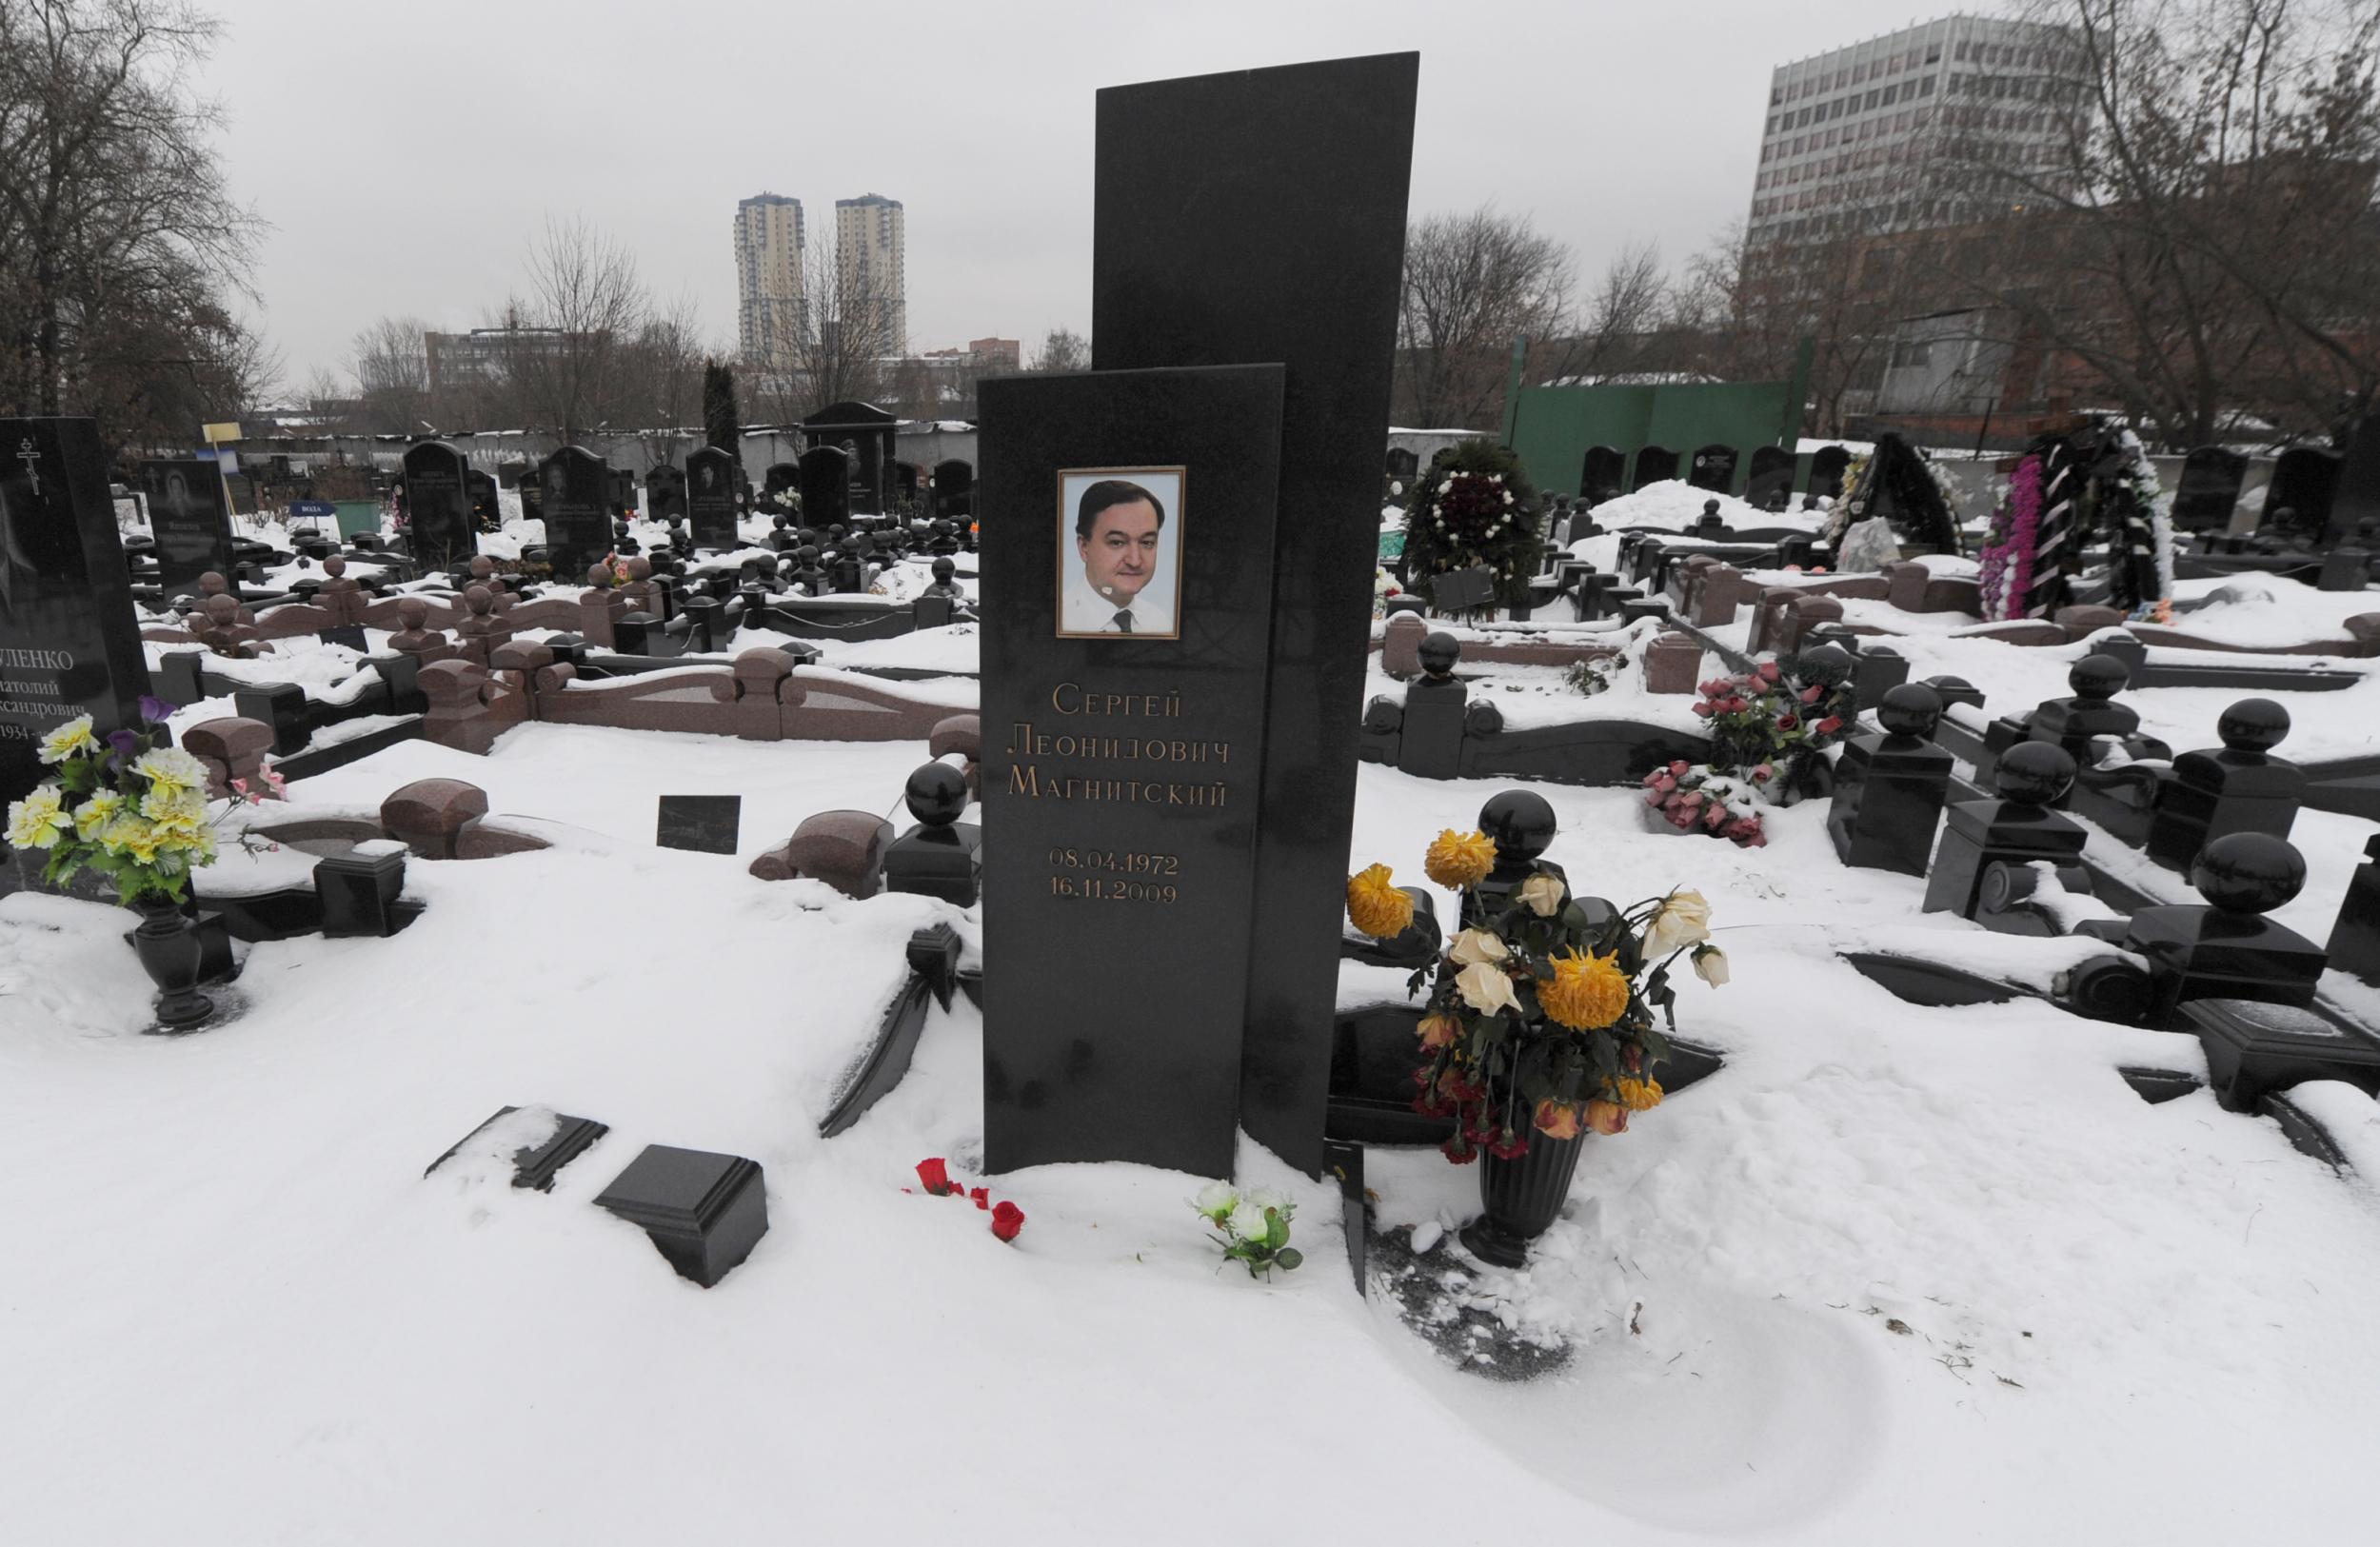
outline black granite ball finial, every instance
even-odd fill
[[[947,556],[935,558],[932,566],[932,571],[937,585],[946,586],[952,585],[955,574],[955,561]]]
[[[1706,500],[1702,511],[1702,519],[1708,523],[1716,524],[1719,520],[1719,501],[1715,497]]]
[[[1851,678],[1856,668],[1852,655],[1838,645],[1830,644],[1817,646],[1799,654],[1795,675],[1806,683],[1821,684],[1830,688],[1839,685]]]
[[[1888,733],[1894,736],[1931,739],[1938,725],[1943,709],[1942,698],[1931,687],[1921,683],[1904,683],[1890,689],[1884,694],[1876,708],[1876,718]]]
[[[1498,867],[1532,863],[1551,844],[1559,827],[1553,808],[1541,795],[1530,790],[1508,790],[1492,797],[1480,809],[1478,828],[1496,843]]]
[[[2192,883],[2211,906],[2236,913],[2262,914],[2286,904],[2300,893],[2306,879],[2306,863],[2297,849],[2286,841],[2261,833],[2234,833],[2214,840],[2201,851],[2192,866]]]
[[[2046,805],[2059,798],[2073,783],[2077,770],[2074,759],[2062,748],[2051,743],[2025,742],[2011,748],[1998,760],[1994,780],[1996,791],[2003,799],[2023,804]]]
[[[2268,753],[2285,739],[2291,725],[2288,710],[2273,700],[2252,697],[2227,707],[2218,720],[2217,735],[2227,749],[2238,752]]]
[[[1441,631],[1433,631],[1417,646],[1417,656],[1427,676],[1433,680],[1444,680],[1450,675],[1460,654],[1459,645],[1451,634]]]
[[[799,565],[804,568],[814,567],[820,561],[820,550],[816,545],[804,545],[796,550],[795,557]]]
[[[1973,684],[1964,678],[1950,674],[1938,674],[1925,679],[1925,684],[1934,688],[1946,702],[1953,694],[1970,694],[1973,692]]]
[[[2094,654],[2079,661],[2070,671],[2068,683],[2077,696],[2089,700],[2109,700],[2129,683],[2130,670],[2126,664],[2114,657]]]
[[[959,770],[940,762],[922,764],[910,775],[903,794],[908,810],[922,824],[944,828],[956,823],[966,808],[968,795],[964,777]]]

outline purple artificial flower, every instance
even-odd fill
[[[154,695],[145,695],[139,700],[139,712],[144,720],[150,723],[164,723],[180,707]]]
[[[129,760],[135,756],[141,744],[142,739],[139,734],[128,729],[118,729],[108,736],[107,741],[119,758]]]

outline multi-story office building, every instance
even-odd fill
[[[739,202],[734,229],[739,292],[739,343],[744,359],[760,367],[774,368],[783,365],[788,341],[799,336],[803,325],[805,232],[803,207],[798,199],[766,192]]]
[[[862,299],[880,311],[883,336],[880,352],[889,357],[907,354],[904,263],[904,208],[901,202],[870,192],[858,198],[836,201],[837,254],[840,279],[848,298]]]
[[[1907,230],[1976,219],[2009,191],[1994,192],[1988,173],[2033,177],[2053,163],[2068,121],[2082,106],[2088,73],[2071,33],[2058,27],[1957,14],[1778,67],[1775,71],[1747,230],[1755,243],[1804,242],[1849,234]]]

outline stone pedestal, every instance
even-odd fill
[[[2070,863],[2082,852],[2087,835],[2082,826],[2049,807],[2073,783],[2075,762],[2054,744],[2028,743],[2013,747],[2000,761],[1995,779],[1999,799],[1959,803],[1949,807],[1948,820],[1933,862],[1923,911],[1953,911],[1975,919],[1983,872],[1994,860],[2018,866],[2042,860],[2060,865]]]
[[[313,880],[323,911],[323,934],[327,937],[358,936],[387,938],[403,927],[395,907],[404,886],[407,845],[391,839],[361,843],[348,854],[323,858],[314,867]]]
[[[2351,1083],[2369,1095],[2380,1095],[2380,1041],[2316,1010],[2251,1000],[2210,998],[2196,1000],[2180,1006],[2181,1027],[2198,1037],[2207,1059],[2210,1084],[2226,1110],[2252,1111],[2261,1098],[2308,1081],[2334,1080]]]
[[[969,789],[963,773],[944,763],[930,763],[914,771],[907,783],[904,803],[920,823],[891,844],[883,863],[884,883],[886,890],[933,896],[964,907],[977,903],[982,884],[981,827],[958,821],[969,802]]]
[[[1857,737],[1847,744],[1835,767],[1835,783],[1827,825],[1839,860],[1847,865],[1924,876],[1946,797],[1954,758],[1931,741],[1942,710],[1939,697],[1923,684],[1902,684],[1886,693],[1876,711],[1887,734]]]
[[[2327,945],[2330,965],[2370,983],[2380,984],[2380,834],[2367,840],[2368,862],[2354,871]]]
[[[2286,736],[2291,723],[2286,708],[2268,699],[2249,699],[2230,706],[2218,723],[2221,750],[2188,752],[2175,759],[2171,778],[2161,784],[2145,848],[2151,860],[2168,868],[2186,871],[2208,843],[2232,833],[2254,832],[2287,840],[2306,792],[2307,777],[2294,764],[2268,755]]]
[[[2183,1002],[2202,999],[2234,999],[2300,1006],[2311,1005],[2327,955],[2319,945],[2261,916],[2293,899],[2305,883],[2304,859],[2288,843],[2263,834],[2242,833],[2214,841],[2198,857],[2191,878],[2207,903],[2146,908],[2133,915],[2120,944],[2149,961],[2157,991],[2152,1024],[2164,1021]]]
[[[677,1272],[705,1288],[714,1285],[749,1255],[768,1227],[762,1167],[745,1158],[650,1144],[595,1200],[598,1205],[641,1227]]]

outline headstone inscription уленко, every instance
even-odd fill
[[[1410,51],[1109,88],[1098,93],[1092,361],[1097,371],[1275,362],[1286,367],[1273,609],[1262,823],[1255,832],[1258,878],[1248,927],[1258,944],[1246,980],[1241,1120],[1250,1135],[1308,1174],[1319,1174],[1368,643],[1419,60]]]
[[[1283,372],[1277,365],[993,379],[982,385],[980,518],[983,526],[983,686],[985,1167],[996,1172],[1053,1161],[1122,1160],[1221,1177],[1234,1167],[1263,771]],[[1065,599],[1089,586],[1140,619],[1130,634],[1079,614]],[[1101,504],[1116,483],[1140,495]],[[1109,536],[1121,535],[1128,558],[1109,554]]]
[[[688,454],[685,480],[685,500],[693,542],[699,550],[726,551],[739,547],[736,462],[734,454],[724,449],[705,446]]]
[[[78,419],[0,419],[0,804],[22,798],[42,780],[38,744],[50,730],[88,710],[100,735],[132,724],[149,683],[107,475],[107,462],[93,420]]]
[[[614,550],[611,472],[604,459],[579,446],[565,446],[546,458],[540,466],[541,509],[554,580],[567,585],[585,585],[588,569]]]
[[[466,562],[477,552],[466,480],[467,463],[457,447],[432,440],[407,446],[402,464],[407,550],[424,569],[445,569]]]
[[[154,542],[163,596],[168,599],[198,592],[200,577],[211,571],[229,579],[233,564],[233,533],[217,463],[211,459],[151,460],[140,464],[139,476]]]

